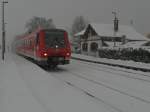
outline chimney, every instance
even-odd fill
[[[117,17],[115,17],[114,22],[114,30],[116,33],[119,29],[119,21]]]

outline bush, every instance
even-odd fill
[[[150,63],[150,52],[143,49],[116,49],[118,50],[114,49],[100,49],[99,52],[99,56],[102,58],[114,59],[127,60],[132,60],[138,62]]]

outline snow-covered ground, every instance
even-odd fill
[[[72,85],[79,90],[85,91],[96,99],[100,102],[102,102],[112,108],[117,112],[149,112],[150,108],[150,99],[149,95],[150,91],[150,78],[148,73],[143,73],[143,75],[142,74],[141,72],[127,71],[124,69],[116,68],[118,69],[113,70],[114,68],[103,66],[99,66],[95,64],[90,64],[88,63],[75,60],[76,61],[72,61],[72,64],[68,67],[62,67],[62,69],[66,70],[61,74],[52,74],[55,76],[63,80],[68,82]],[[142,76],[144,75],[148,75],[146,76]]]
[[[71,60],[71,63],[69,65],[59,66],[57,70],[45,70],[36,65],[29,61],[21,57],[14,54],[9,53],[7,56],[5,61],[0,60],[0,112],[62,112],[149,112],[150,108],[150,74],[138,71],[130,70],[122,69],[124,68],[113,67],[91,63],[74,60]],[[83,58],[90,58],[88,57],[79,55]],[[98,59],[90,57],[95,60],[99,60]]]
[[[51,75],[51,73],[48,73],[36,65],[32,63],[21,57],[15,55],[9,54],[6,58],[4,62],[0,59],[0,112],[110,112],[111,110],[110,108],[106,106],[102,103],[97,103],[97,101],[92,98],[88,96],[84,93],[75,89],[64,82],[59,80]],[[60,73],[57,74],[61,74],[61,71]]]

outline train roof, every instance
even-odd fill
[[[58,29],[54,28],[56,29],[41,29],[43,32],[43,30],[46,31],[57,31],[64,32],[68,32],[63,29]]]
[[[30,33],[25,33],[21,35],[16,36],[17,39],[26,37],[27,36],[34,35],[34,34],[39,32],[42,31],[55,31],[64,32],[68,32],[63,29],[56,29],[58,28],[53,29],[39,28],[34,31]]]

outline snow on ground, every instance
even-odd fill
[[[0,60],[0,112],[63,112],[149,112],[150,108],[150,74],[139,71],[129,70],[122,68],[109,66],[75,60],[71,60],[71,63],[68,65],[59,66],[57,70],[45,70],[36,65],[29,61],[21,57],[14,54],[8,53],[5,61]],[[115,63],[121,63],[126,64],[130,62],[127,62],[119,61],[103,59],[81,55],[73,54],[73,56],[80,58]],[[148,67],[150,65],[141,63],[143,67],[146,66]],[[138,66],[136,62],[131,62],[134,65]]]
[[[9,58],[9,60],[7,57],[7,60],[3,62],[4,61],[0,60],[0,112],[45,112],[44,109],[37,101],[32,95],[32,94],[31,90],[30,92],[24,81],[21,78],[19,73],[18,75],[18,68],[17,68],[15,63]]]
[[[141,68],[143,68],[150,69],[150,64],[148,64],[140,62],[129,61],[117,60],[111,59],[101,58],[84,55],[78,54],[71,54],[73,55],[71,56],[76,58],[90,60],[100,62],[108,63],[121,65],[130,66]]]
[[[36,65],[32,63],[21,57],[10,54],[9,54],[5,60],[7,61],[2,62],[4,61],[0,60],[0,112],[115,112],[115,110],[104,104],[99,102],[96,100],[90,97],[83,92],[75,89],[64,82],[59,80],[51,75],[51,73],[49,74]],[[58,72],[57,74],[61,74],[61,71],[60,73]]]
[[[110,69],[106,68],[97,67],[98,65],[96,64],[88,65],[88,63],[83,62],[75,60],[72,60],[72,62],[70,66],[64,67],[64,66],[59,68],[66,70],[61,73],[62,74],[53,73],[53,77],[54,76],[70,83],[76,88],[80,90],[85,91],[92,95],[96,99],[100,102],[102,102],[107,105],[116,110],[116,112],[149,112],[150,108],[150,95],[149,97],[150,89],[150,79],[148,76],[149,81],[140,80],[135,78],[127,77],[129,76],[133,76],[137,75],[133,73],[128,73],[121,71],[114,71]]]

